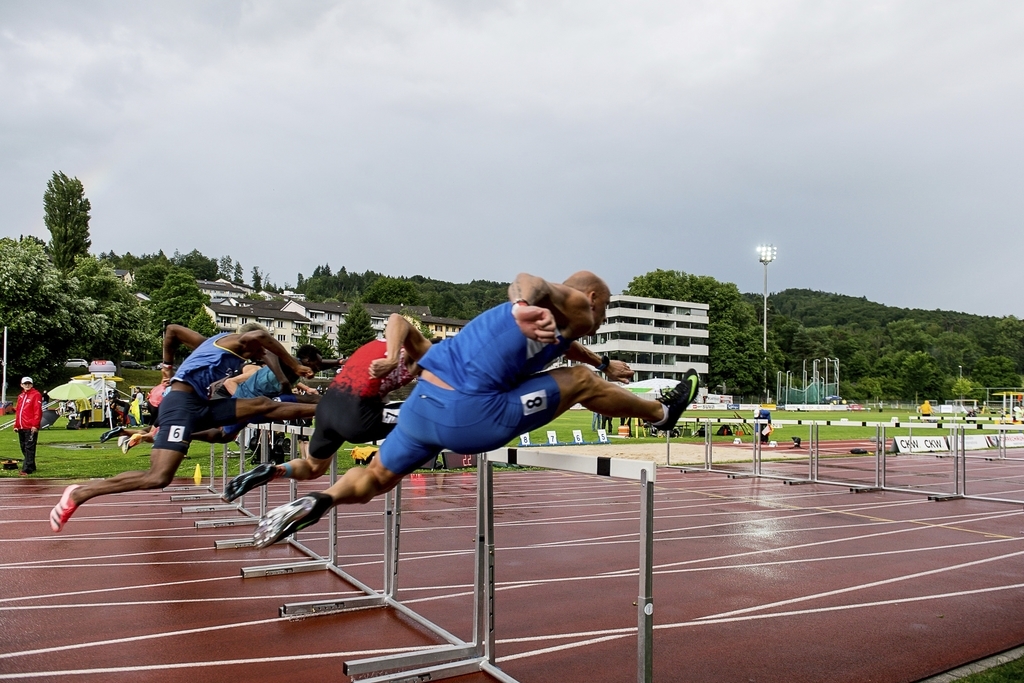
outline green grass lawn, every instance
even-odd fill
[[[987,670],[958,679],[962,683],[1019,683],[1024,680],[1024,657]]]

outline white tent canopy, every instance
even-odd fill
[[[659,392],[664,389],[669,387],[673,387],[678,384],[678,380],[673,380],[661,378],[653,378],[646,380],[640,381],[624,385],[624,388],[635,393]]]

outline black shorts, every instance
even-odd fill
[[[159,422],[160,428],[154,439],[154,449],[167,449],[182,453],[187,452],[193,432],[237,423],[234,399],[210,402],[192,392],[171,390],[164,395],[159,411]]]
[[[319,459],[330,459],[345,442],[357,444],[380,440],[386,437],[396,425],[383,422],[384,402],[378,397],[363,398],[351,393],[331,387],[317,405],[314,424],[315,429],[311,438],[308,452],[311,457]]]

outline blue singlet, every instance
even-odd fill
[[[466,454],[481,453],[500,447],[518,435],[544,425],[555,416],[561,399],[557,383],[551,375],[540,371],[569,348],[571,341],[560,337],[555,344],[543,344],[530,340],[521,333],[512,315],[512,303],[506,303],[485,312],[473,320],[456,336],[432,347],[419,363],[455,389],[450,391],[421,380],[403,405],[396,428],[384,442],[379,455],[381,464],[394,473],[405,474],[434,457],[443,448]]]
[[[207,339],[191,353],[179,367],[172,380],[185,382],[192,386],[200,397],[209,398],[209,386],[215,381],[235,375],[245,362],[244,358],[228,350],[218,346],[216,342],[231,333],[223,333]]]

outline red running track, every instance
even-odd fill
[[[655,681],[912,682],[1024,643],[1024,513],[1018,505],[964,500],[934,502],[910,493],[856,493],[823,485],[787,486],[773,479],[731,479],[715,473],[686,474],[662,469],[656,486],[655,599]],[[99,498],[83,506],[61,534],[51,534],[45,519],[64,482],[2,478],[0,485],[0,629],[0,680],[91,681],[258,681],[345,680],[341,663],[347,659],[438,644],[436,639],[390,611],[374,610],[293,620],[276,616],[281,604],[357,593],[328,571],[242,580],[240,568],[303,558],[294,548],[214,550],[214,539],[244,536],[248,529],[199,530],[168,493],[142,492]],[[499,472],[495,474],[497,559],[496,628],[499,666],[521,681],[635,681],[639,487],[631,482],[556,472]],[[412,476],[404,490],[400,597],[411,607],[463,638],[470,638],[476,476],[468,472]],[[381,501],[345,513],[339,521],[341,563],[359,578],[379,587],[383,581]],[[303,534],[310,546],[326,548],[326,523]],[[287,499],[287,484],[272,484],[271,505]],[[491,680],[480,673],[459,681]]]

